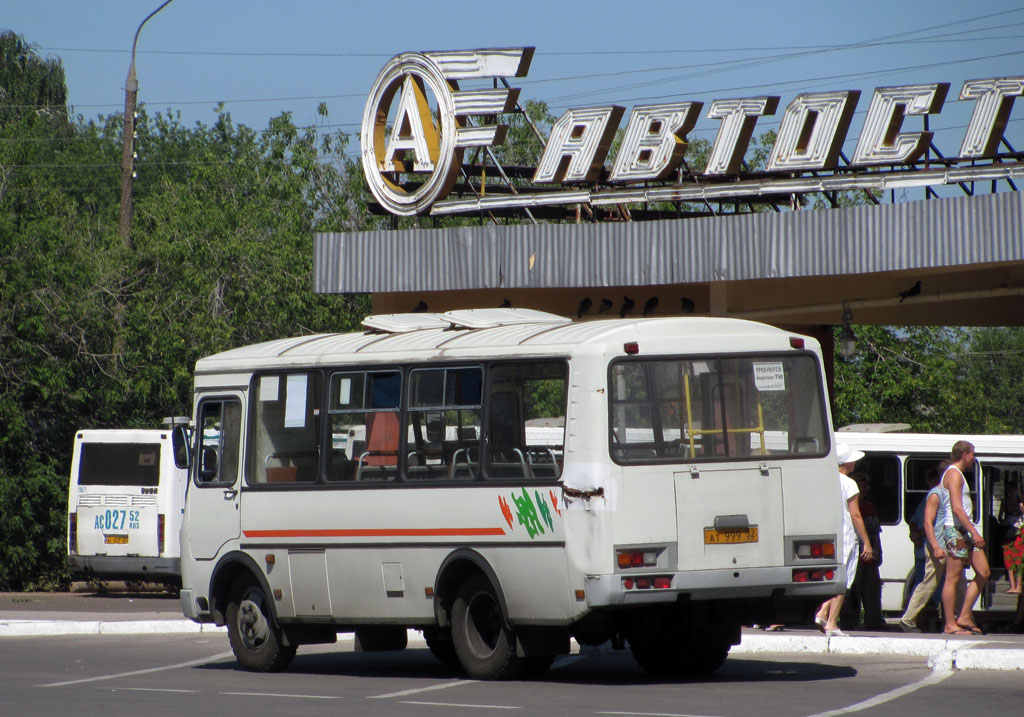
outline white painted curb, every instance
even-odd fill
[[[933,638],[837,637],[794,635],[773,635],[743,634],[741,643],[730,650],[730,655],[751,654],[804,653],[924,657],[932,670],[1024,670],[1024,649],[1013,649],[989,647],[1000,643],[994,641]]]
[[[1,620],[0,625],[0,637],[50,636],[152,634],[177,634],[222,631],[226,629],[210,625],[202,625],[186,620],[97,621],[49,620]]]

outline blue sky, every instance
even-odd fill
[[[405,51],[534,45],[537,51],[529,76],[513,83],[522,88],[522,98],[547,101],[556,115],[573,106],[700,100],[708,104],[712,99],[767,94],[781,95],[780,112],[761,120],[759,131],[777,127],[782,107],[802,91],[861,89],[862,95],[846,147],[849,156],[874,87],[942,81],[952,84],[945,110],[931,120],[941,152],[955,156],[973,103],[955,101],[964,79],[1024,75],[1024,3],[1005,0],[970,4],[954,0],[866,2],[654,2],[613,0],[429,3],[404,1],[347,3],[324,0],[174,0],[142,28],[136,60],[140,100],[151,112],[180,112],[183,122],[212,124],[220,101],[236,122],[261,130],[270,118],[288,110],[298,125],[325,124],[315,113],[319,103],[328,103],[330,127],[357,134],[367,92],[387,58]],[[20,34],[42,54],[63,59],[73,110],[89,119],[121,111],[132,38],[139,24],[162,0],[10,0],[0,15],[0,27]],[[1006,136],[1016,149],[1024,150],[1024,100],[1014,108]],[[719,123],[701,117],[694,135],[712,139]]]

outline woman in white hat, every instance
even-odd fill
[[[839,468],[839,477],[844,504],[843,511],[843,538],[844,558],[847,574],[847,591],[852,584],[855,577],[858,560],[858,535],[863,548],[859,558],[868,561],[873,560],[874,554],[864,522],[860,512],[858,499],[859,489],[856,483],[848,475],[854,471],[856,462],[864,457],[864,453],[851,447],[847,444],[837,444],[837,453]],[[814,620],[819,629],[829,636],[847,636],[839,629],[838,622],[840,612],[845,596],[845,591],[824,602],[819,609]]]

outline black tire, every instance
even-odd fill
[[[455,651],[454,644],[450,632],[444,633],[436,628],[428,628],[423,631],[425,641],[428,648],[435,658],[445,665],[456,667],[460,665],[458,657]]]
[[[277,672],[286,669],[296,654],[296,646],[282,644],[282,633],[275,623],[268,598],[262,588],[252,578],[238,580],[232,588],[226,614],[229,641],[238,662],[247,670],[261,672]]]
[[[474,679],[491,680],[516,678],[523,666],[523,659],[516,657],[514,635],[508,626],[495,590],[488,580],[477,573],[466,578],[460,586],[452,611],[452,635],[455,652],[465,672]]]

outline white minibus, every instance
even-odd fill
[[[882,528],[881,538],[883,561],[880,568],[883,611],[893,614],[902,613],[912,590],[914,569],[914,547],[909,536],[909,522],[918,504],[928,492],[927,474],[950,456],[952,446],[959,440],[969,441],[976,447],[975,467],[964,472],[974,507],[973,521],[981,528],[986,541],[986,553],[993,570],[992,580],[976,607],[982,611],[1011,612],[1016,608],[1016,596],[1001,596],[997,588],[997,580],[1004,574],[1000,527],[997,520],[1006,488],[1012,482],[1024,488],[1024,435],[970,435],[859,431],[851,431],[840,428],[836,438],[866,453],[855,469],[869,478],[869,498],[876,508]]]
[[[432,653],[480,680],[539,674],[576,639],[580,644],[628,644],[639,665],[658,675],[698,674],[717,669],[740,638],[741,624],[799,619],[846,584],[840,545],[842,504],[819,346],[813,339],[749,321],[690,317],[576,321],[529,309],[480,309],[444,313],[370,316],[363,332],[290,338],[231,350],[197,361],[195,373],[196,448],[182,531],[182,612],[195,621],[226,625],[237,661],[251,670],[284,670],[301,644],[335,641],[339,632],[354,632],[361,650],[401,649],[409,628],[422,630]]]
[[[166,429],[103,429],[78,431],[74,439],[68,498],[67,565],[73,579],[122,580],[163,583],[174,586],[180,585],[179,531],[188,476],[188,418],[165,419]]]

